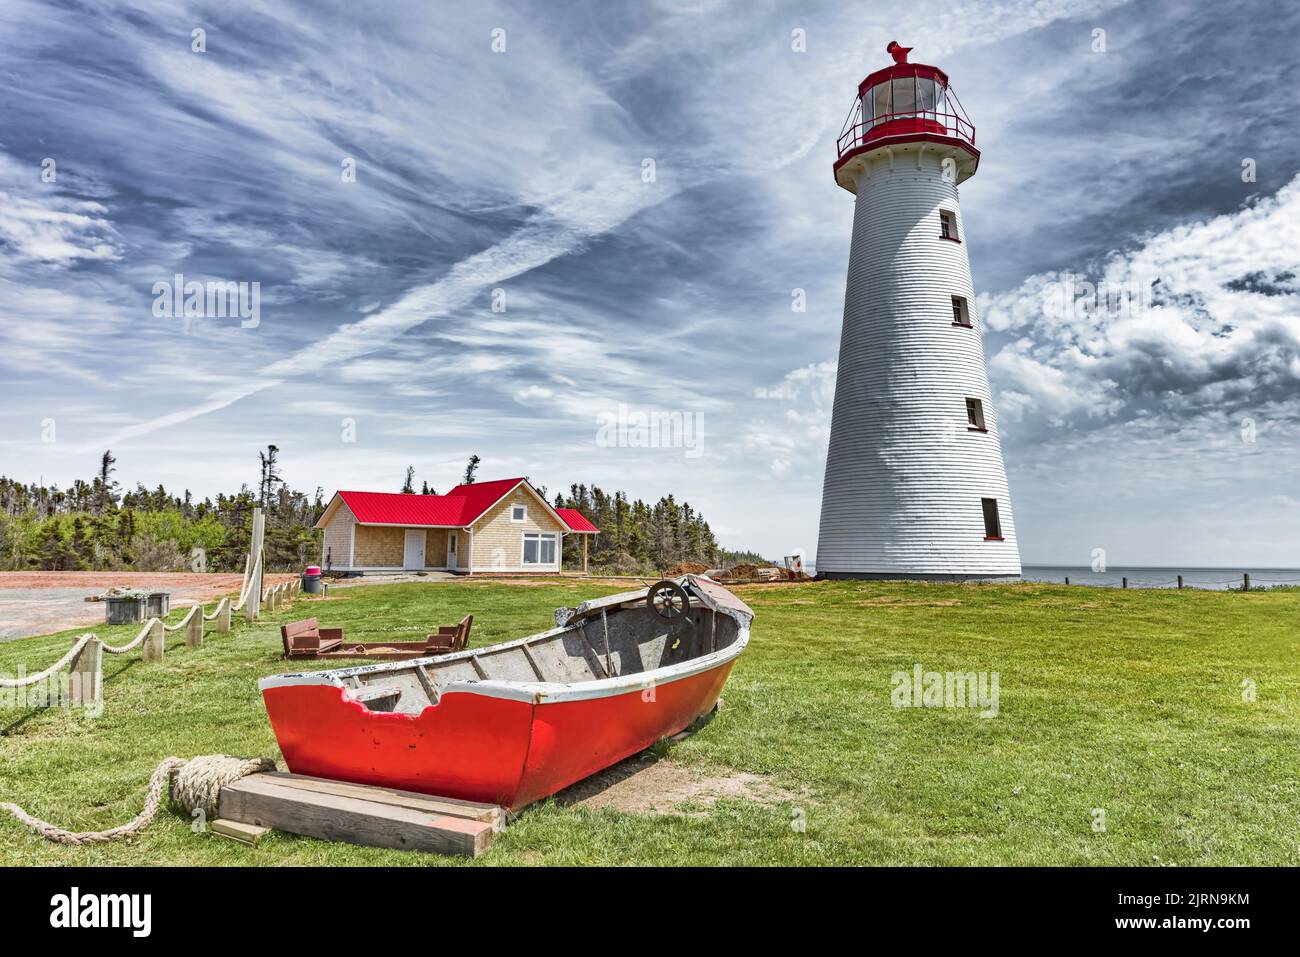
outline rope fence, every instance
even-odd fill
[[[165,636],[169,633],[183,633],[186,645],[202,646],[207,623],[212,621],[214,634],[231,632],[233,603],[227,595],[219,600],[211,614],[205,614],[203,603],[195,603],[177,624],[167,624],[157,617],[148,619],[134,639],[122,645],[110,645],[93,633],[82,634],[61,658],[40,672],[18,678],[0,677],[0,689],[16,689],[36,685],[67,669],[69,673],[68,693],[71,703],[85,706],[98,705],[102,699],[102,662],[104,653],[116,655],[126,654],[139,648],[143,661],[162,661],[165,650]],[[269,610],[287,607],[301,591],[301,581],[297,578],[268,587],[262,594],[262,604]],[[245,589],[257,580],[250,576]],[[260,559],[252,566],[260,572]],[[254,621],[255,617],[250,615],[247,620]]]

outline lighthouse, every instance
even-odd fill
[[[908,62],[909,49],[894,42],[887,47],[894,63],[869,75],[862,83],[838,144],[834,181],[856,196],[834,403],[822,501],[816,572],[829,578],[899,578],[933,580],[1019,577],[1021,569],[996,415],[992,404],[958,187],[975,173],[980,159],[974,128],[940,68]]]

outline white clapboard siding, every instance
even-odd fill
[[[943,179],[942,150],[912,151],[874,157],[859,178],[816,565],[817,573],[859,577],[1018,577],[1021,570],[1014,522],[987,372],[956,185]],[[997,498],[1004,541],[986,541],[980,499]],[[988,432],[967,431],[966,397],[980,398]],[[940,239],[940,208],[956,212],[961,243]],[[954,327],[951,296],[965,296],[973,328]]]

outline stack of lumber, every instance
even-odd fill
[[[251,774],[221,789],[218,820],[213,822],[214,832],[227,833],[220,826],[228,822],[260,828],[268,828],[328,840],[339,840],[367,846],[462,855],[476,857],[487,851],[495,833],[506,821],[503,807],[394,789],[278,772]],[[244,843],[255,843],[256,836],[244,837]]]

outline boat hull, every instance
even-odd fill
[[[288,767],[294,773],[386,786],[518,808],[562,789],[689,726],[714,707],[735,661],[733,656],[711,668],[667,680],[610,689],[609,693],[573,699],[526,701],[466,691],[450,691],[417,715],[369,711],[339,686],[328,684],[292,684],[262,689],[267,710]]]

